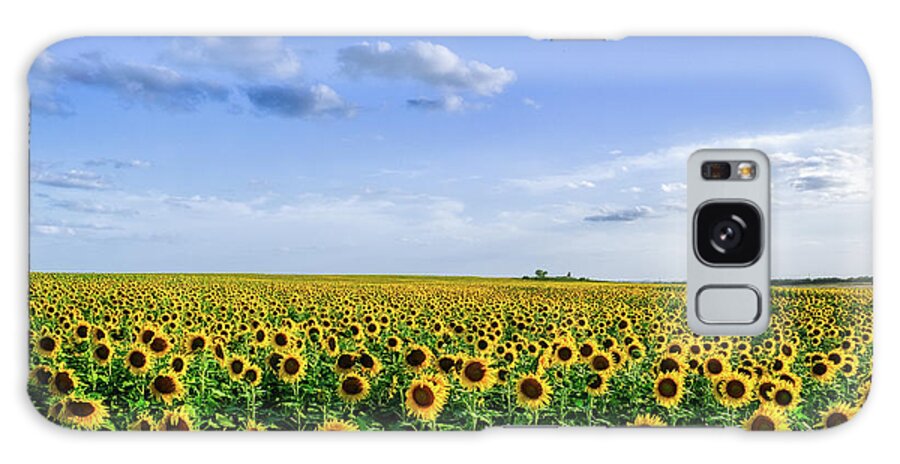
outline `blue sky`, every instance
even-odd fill
[[[767,151],[773,163],[773,274],[780,277],[871,274],[871,94],[866,68],[852,51],[830,40],[798,38],[722,39],[631,38],[620,41],[539,41],[523,38],[83,38],[56,43],[38,57],[28,77],[31,94],[31,268],[43,271],[346,273],[450,274],[512,276],[531,273],[534,269],[611,279],[682,279],[685,265],[684,161],[693,150],[710,147],[750,147]]]

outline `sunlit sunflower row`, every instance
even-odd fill
[[[741,426],[750,430],[790,430],[831,427],[847,421],[858,411],[869,391],[872,348],[872,292],[869,286],[830,288],[777,288],[773,294],[770,330],[757,337],[697,337],[685,326],[683,286],[675,285],[462,278],[223,275],[108,275],[31,273],[30,277],[31,371],[28,388],[36,408],[54,422],[79,429],[152,430],[477,430],[488,426],[542,424],[592,426]]]

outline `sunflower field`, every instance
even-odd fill
[[[686,327],[684,286],[672,284],[569,282],[451,277],[75,274],[31,273],[30,278],[30,360],[29,393],[37,410],[54,422],[77,429],[142,430],[472,430],[505,425],[616,426],[740,426],[750,430],[798,430],[831,427],[848,421],[863,404],[871,382],[872,330],[872,287],[775,287],[770,330],[757,337],[697,337]]]

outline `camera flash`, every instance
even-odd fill
[[[742,180],[751,180],[755,178],[756,174],[756,167],[755,163],[749,162],[742,162],[737,165],[737,171],[738,177]]]

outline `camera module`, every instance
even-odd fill
[[[695,252],[700,260],[709,266],[747,266],[752,264],[759,258],[762,248],[762,236],[763,232],[761,216],[757,207],[747,202],[709,202],[700,206],[695,213],[694,236]]]

